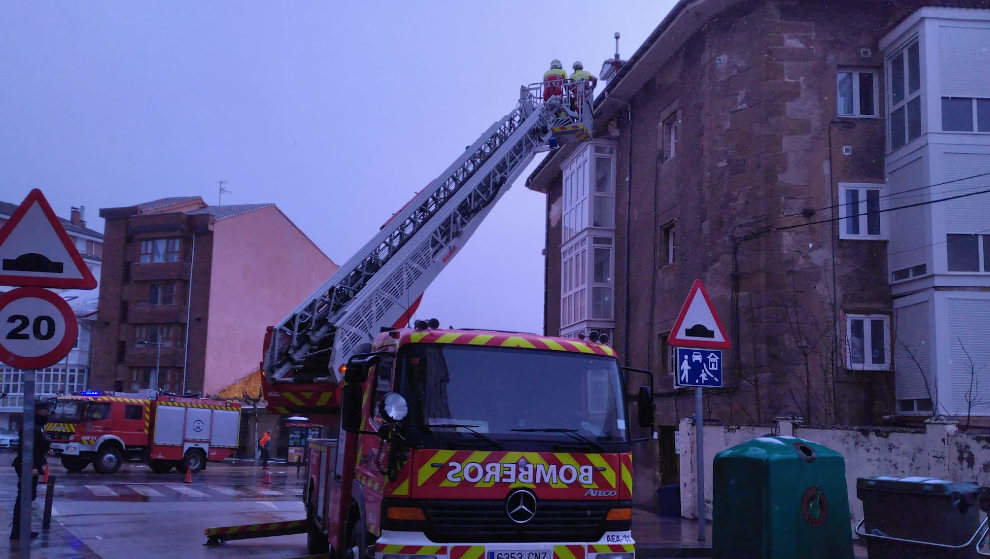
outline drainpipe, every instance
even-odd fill
[[[627,102],[626,105],[629,128],[628,135],[628,146],[627,173],[625,179],[627,201],[626,208],[625,231],[625,246],[624,281],[625,285],[624,322],[624,361],[626,366],[631,366],[630,355],[630,318],[629,314],[630,298],[630,264],[631,196],[631,175],[633,150],[632,146],[633,138],[633,126],[631,104]]]
[[[195,253],[196,241],[195,230],[192,233],[192,244],[190,264],[190,269],[187,292],[187,308],[186,327],[184,347],[183,372],[182,381],[182,390],[181,394],[184,396],[187,390],[187,372],[189,348],[189,341],[191,324],[190,320],[191,316],[191,302],[192,284],[195,261]]]

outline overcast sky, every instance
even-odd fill
[[[613,32],[621,31],[620,52],[627,59],[670,9],[674,0],[544,2],[500,1],[321,1],[305,2],[96,2],[4,2],[0,10],[0,200],[19,204],[31,188],[41,188],[58,215],[68,218],[70,206],[85,205],[88,226],[102,232],[99,208],[126,206],[162,197],[198,195],[216,205],[219,179],[226,181],[225,204],[273,202],[334,261],[342,265],[403,204],[444,169],[492,123],[512,110],[521,84],[539,81],[551,58],[560,58],[568,69],[577,58],[595,75],[614,50]],[[523,187],[527,171],[428,291],[418,316],[436,317],[445,325],[542,331],[544,218],[545,197]]]

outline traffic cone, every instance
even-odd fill
[[[185,480],[184,478],[184,483],[190,484],[192,481],[192,469],[187,467],[186,471]]]
[[[48,465],[46,464],[44,468],[44,472],[43,476],[42,483],[47,483],[49,479],[50,470]]]
[[[271,477],[270,470],[266,468],[265,470],[265,474],[263,483],[267,485],[271,485]]]

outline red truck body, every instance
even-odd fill
[[[232,455],[238,449],[240,426],[240,404],[236,402],[162,395],[146,396],[137,394],[88,392],[83,394],[59,397],[51,421],[44,426],[53,451],[69,471],[80,471],[90,463],[101,473],[115,473],[126,459],[147,461],[154,472],[163,473],[172,468],[200,470],[204,468],[207,461],[220,461]]]

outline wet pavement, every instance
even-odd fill
[[[185,559],[252,556],[261,557],[300,557],[306,555],[306,535],[300,534],[252,540],[231,541],[218,546],[206,547],[203,529],[210,527],[295,520],[306,517],[301,501],[302,482],[294,467],[278,464],[272,465],[270,484],[265,484],[263,471],[252,463],[230,464],[210,464],[205,471],[193,475],[192,483],[185,484],[180,473],[155,474],[142,464],[127,464],[115,475],[103,475],[88,469],[80,474],[68,474],[56,461],[50,470],[56,481],[51,527],[31,543],[31,557],[52,558],[181,557]],[[660,517],[652,510],[633,508],[633,534],[637,542],[637,556],[646,559],[711,556],[711,525],[707,525],[706,542],[698,542],[697,521],[673,517]],[[0,452],[0,525],[8,531],[16,486],[14,472],[8,465],[13,456],[8,452]],[[40,530],[44,496],[43,485],[34,506],[33,530]],[[18,557],[16,546],[3,541],[0,545],[0,557]],[[866,558],[865,548],[857,547],[856,558]]]

